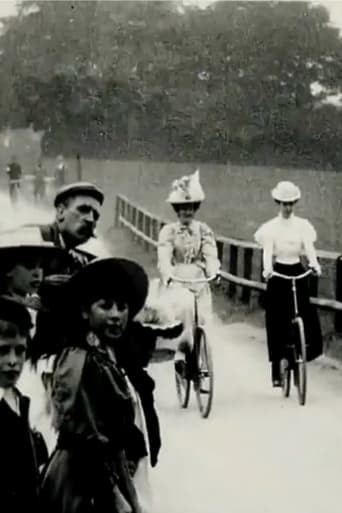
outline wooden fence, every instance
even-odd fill
[[[250,303],[253,299],[259,301],[266,286],[262,277],[262,252],[258,245],[252,242],[239,240],[222,236],[217,236],[217,244],[219,257],[222,264],[222,278],[227,283],[226,292],[229,298],[237,298],[246,303]],[[310,278],[311,301],[321,309],[330,311],[335,314],[335,331],[342,331],[342,261],[338,253],[319,250],[318,255],[322,268],[322,276],[319,280],[314,277]],[[126,197],[122,195],[117,195],[116,202],[115,224],[119,227],[125,227],[141,241],[147,249],[152,248],[156,249],[159,231],[167,221],[149,212],[145,209],[133,203]]]

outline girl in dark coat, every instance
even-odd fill
[[[64,312],[59,310],[64,319],[53,345],[39,352],[39,323],[37,317],[37,332],[38,338],[33,346],[37,359],[37,353],[51,354],[59,348],[52,380],[52,400],[55,426],[58,432],[57,447],[44,474],[41,496],[41,510],[54,513],[121,512],[125,500],[133,512],[141,511],[132,478],[141,461],[149,455],[149,448],[143,431],[137,427],[135,406],[134,389],[140,396],[147,424],[151,463],[155,464],[160,446],[159,424],[153,401],[153,381],[144,369],[148,362],[159,332],[133,322],[134,317],[142,307],[146,299],[148,284],[146,275],[139,265],[123,259],[102,259],[88,264],[59,289],[59,296],[69,303]]]
[[[65,347],[57,356],[52,382],[52,403],[54,422],[58,435],[57,446],[45,471],[43,478],[40,501],[41,510],[53,513],[85,513],[90,512],[107,513],[120,513],[127,510],[136,513],[142,512],[128,467],[129,461],[135,465],[148,454],[143,435],[134,422],[135,413],[131,394],[122,369],[118,363],[114,347],[109,344],[144,304],[148,287],[147,277],[142,268],[135,263],[116,259],[106,259],[93,262],[74,275],[65,286],[64,297],[68,304],[65,322],[67,328],[64,340]]]

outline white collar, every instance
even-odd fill
[[[59,240],[60,244],[63,249],[66,249],[66,246],[63,238],[61,233],[59,231]]]

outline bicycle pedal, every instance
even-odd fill
[[[199,390],[201,394],[207,394],[208,396],[209,392],[208,390],[201,389]]]

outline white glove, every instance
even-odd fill
[[[262,273],[264,278],[267,280],[271,277],[273,273],[273,269],[271,268],[269,269],[264,269],[263,273]]]
[[[314,263],[316,264],[310,265],[310,267],[319,278],[322,274],[322,272],[320,264],[316,263],[318,264]]]

